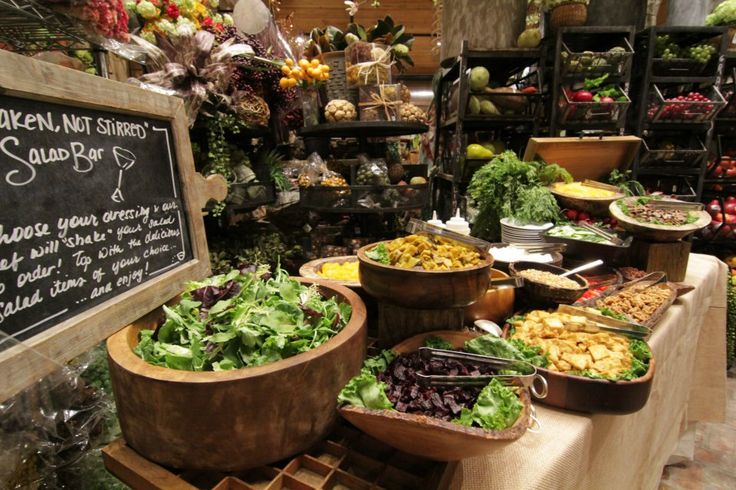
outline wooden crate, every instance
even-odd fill
[[[191,490],[200,489],[223,490],[312,490],[337,488],[353,490],[411,490],[447,490],[451,484],[459,485],[462,474],[458,462],[443,463],[425,459],[398,451],[368,436],[348,425],[339,425],[328,437],[309,450],[288,460],[238,473],[226,473],[195,471],[184,471],[165,468],[145,459],[128,446],[122,438],[114,441],[102,450],[105,467],[114,475],[126,484],[138,490]]]

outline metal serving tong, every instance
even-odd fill
[[[584,317],[595,323],[595,325],[587,324],[583,330],[584,332],[594,333],[601,330],[619,334],[640,339],[644,339],[650,335],[652,331],[650,328],[636,323],[615,319],[589,310],[585,308],[576,307],[568,305],[559,305],[558,312]]]
[[[705,205],[702,203],[697,203],[675,200],[670,200],[664,199],[662,200],[652,200],[648,202],[653,208],[662,209],[674,210],[689,211],[703,211]]]
[[[597,226],[582,221],[577,224],[583,228],[594,233],[599,236],[618,246],[622,246],[625,242],[614,233],[609,233]],[[631,238],[627,241],[631,242]]]
[[[621,193],[621,189],[615,186],[610,184],[606,184],[598,181],[588,179],[584,179],[582,183],[584,186],[602,189],[607,190],[612,192]]]
[[[418,383],[423,385],[466,386],[486,385],[494,378],[507,384],[518,385],[530,390],[535,397],[541,399],[547,397],[548,387],[546,379],[539,374],[535,366],[525,361],[512,360],[457,351],[432,348],[428,347],[421,347],[418,352],[423,359],[451,359],[461,362],[489,365],[499,370],[514,370],[518,374],[500,374],[475,376],[427,375],[416,372],[416,379]],[[537,391],[535,384],[538,380],[542,391]]]
[[[491,243],[474,237],[458,233],[427,223],[424,221],[411,218],[404,229],[410,233],[416,233],[423,232],[451,239],[479,249],[487,252],[491,246]]]
[[[512,243],[507,243],[510,247],[522,249],[530,253],[543,253],[560,252],[564,252],[567,246],[566,244],[562,243],[537,243],[533,244],[525,243]]]

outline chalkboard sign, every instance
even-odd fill
[[[192,259],[191,249],[169,122],[0,95],[0,331],[19,340],[24,340],[88,308],[101,303],[178,265]],[[0,338],[0,350],[11,345],[8,337]]]
[[[201,209],[208,198],[224,199],[226,192],[225,180],[205,179],[194,171],[186,114],[181,100],[20,56],[0,50],[0,374],[0,402],[34,381],[180,293],[186,281],[198,279],[210,273]]]

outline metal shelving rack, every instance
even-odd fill
[[[563,60],[561,54],[563,50],[563,43],[576,53],[588,51],[593,52],[602,52],[614,47],[634,47],[635,26],[582,26],[580,27],[563,27],[557,30],[554,49],[550,54],[552,69],[552,96],[550,100],[550,136],[560,136],[560,131],[565,131],[569,137],[571,132],[576,133],[587,131],[607,132],[617,134],[623,130],[625,118],[617,122],[560,122],[559,106],[562,95],[563,86],[581,82],[592,75],[588,72],[582,71],[563,75]],[[607,82],[623,85],[627,94],[632,71],[632,63],[628,63],[625,69],[620,73],[610,73]],[[594,72],[593,78],[600,74]]]
[[[462,193],[469,182],[474,167],[484,164],[488,160],[471,160],[464,157],[468,140],[467,133],[478,131],[492,131],[512,135],[525,142],[530,136],[539,135],[545,119],[544,114],[544,48],[530,49],[476,50],[470,49],[467,41],[463,41],[460,55],[441,78],[438,89],[439,97],[436,116],[435,161],[441,170],[433,178],[433,207],[445,219],[457,209],[462,199]],[[475,66],[486,66],[491,74],[491,80],[500,83],[506,83],[509,77],[518,75],[535,65],[537,94],[537,99],[528,103],[537,105],[531,114],[493,116],[469,114],[467,105],[470,92],[467,73]],[[452,111],[448,110],[451,100],[457,97],[456,104]],[[456,85],[453,94],[452,85]]]
[[[629,126],[633,133],[644,138],[666,137],[678,142],[696,136],[706,149],[711,146],[713,122],[687,122],[647,121],[647,114],[650,103],[650,95],[655,84],[659,87],[688,86],[696,87],[700,90],[711,87],[720,87],[723,59],[727,44],[724,27],[709,27],[673,26],[671,27],[650,27],[637,35],[634,69],[636,91],[635,95],[636,105],[629,118]],[[656,55],[656,39],[658,35],[671,35],[676,42],[683,44],[702,42],[721,36],[721,42],[713,59],[703,67],[701,73],[689,73],[683,68],[684,74],[668,73],[664,75],[655,73]],[[642,166],[641,156],[634,160],[633,177],[638,180],[642,177],[646,180],[661,177],[680,178],[685,185],[692,188],[694,195],[680,197],[698,200],[702,196],[707,164],[707,151],[703,151],[699,161],[687,166],[675,165]]]
[[[13,51],[29,55],[37,52],[46,51],[90,50],[93,54],[98,73],[102,76],[107,77],[107,66],[104,54],[106,50],[93,42],[77,21],[53,10],[39,1],[33,0],[0,0],[0,44],[5,43],[13,47]]]

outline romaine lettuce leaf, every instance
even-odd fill
[[[523,405],[516,394],[512,389],[505,386],[497,379],[493,379],[480,393],[477,401],[471,410],[463,407],[460,417],[452,421],[466,426],[475,425],[488,430],[502,430],[512,426],[518,418],[522,410]]]

